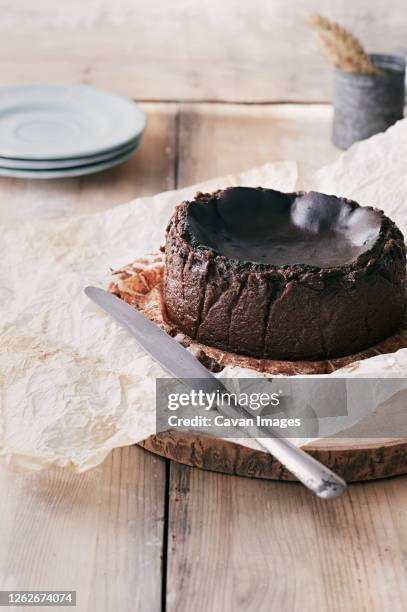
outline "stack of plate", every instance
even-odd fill
[[[146,114],[131,101],[111,93],[80,85],[33,84],[0,88],[0,176],[46,179],[83,175],[100,171],[119,164],[129,158],[139,145],[146,123]]]

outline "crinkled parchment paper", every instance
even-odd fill
[[[0,267],[0,296],[1,310],[0,333],[0,451],[14,466],[36,469],[57,465],[81,471],[99,464],[113,448],[134,443],[148,437],[155,430],[155,377],[165,375],[160,367],[152,361],[129,335],[84,296],[83,288],[90,284],[107,287],[109,280],[109,268],[118,268],[147,253],[155,252],[162,243],[166,224],[175,205],[198,190],[208,190],[229,185],[265,186],[287,191],[304,188],[345,195],[382,208],[407,234],[407,121],[402,121],[386,133],[354,146],[337,161],[312,175],[293,162],[269,164],[238,175],[232,175],[189,188],[137,200],[102,213],[59,220],[26,222],[17,227],[0,226],[2,259]],[[378,356],[344,369],[354,375],[390,375],[396,362],[402,376],[407,370],[407,349],[390,356]],[[240,376],[248,373],[237,369],[227,369],[220,376]],[[256,447],[255,441],[238,441]]]

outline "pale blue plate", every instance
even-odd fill
[[[51,179],[72,177],[95,173],[118,165],[124,162],[134,153],[135,147],[132,148],[109,159],[98,163],[82,165],[63,169],[37,170],[33,170],[13,169],[0,167],[0,176],[30,179]]]
[[[81,167],[86,165],[95,164],[112,159],[129,151],[134,151],[138,146],[142,137],[140,136],[126,146],[98,155],[58,160],[52,160],[48,161],[40,160],[28,160],[0,157],[0,167],[5,169],[26,170],[53,170],[76,167]]]
[[[146,116],[143,110],[130,100],[109,92],[101,91],[85,85],[43,84],[32,84],[6,87],[0,87],[0,156],[25,161],[33,160],[50,161],[97,156],[131,145],[144,131],[146,124]]]

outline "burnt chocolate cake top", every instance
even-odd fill
[[[362,264],[380,254],[388,240],[393,239],[403,241],[402,235],[393,222],[379,210],[371,207],[362,207],[349,199],[313,192],[284,193],[270,189],[239,187],[232,187],[209,194],[198,194],[194,200],[182,204],[185,209],[183,235],[192,247],[210,251],[232,265],[292,269],[331,271],[340,268],[349,270]]]

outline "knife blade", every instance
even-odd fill
[[[193,380],[199,379],[199,388],[207,392],[227,392],[226,386],[208,370],[188,351],[179,343],[158,326],[118,297],[102,289],[94,287],[86,287],[85,294],[94,302],[121,325],[129,331],[147,353],[162,366],[167,373],[191,386]],[[311,491],[322,499],[332,499],[341,495],[347,490],[345,481],[325,466],[301,449],[295,446],[288,440],[280,436],[277,431],[268,429],[269,437],[255,437],[258,443],[281,463],[290,472]],[[223,402],[217,405],[218,411],[228,416],[239,414],[251,414],[249,409],[237,403],[227,405]],[[259,428],[253,427],[249,433],[260,433]]]

